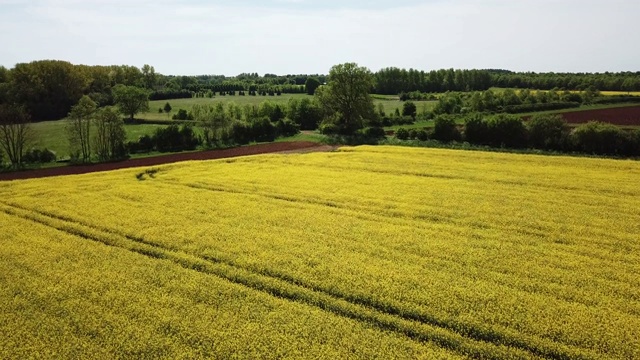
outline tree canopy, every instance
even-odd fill
[[[23,108],[12,105],[0,104],[0,148],[8,157],[13,167],[17,168],[21,166],[23,161],[23,156],[26,150],[33,140],[33,134],[31,129],[29,116]]]
[[[372,120],[375,116],[375,112],[372,100],[369,94],[373,86],[373,76],[371,72],[368,68],[359,66],[355,63],[347,63],[338,65],[331,68],[327,85],[320,88],[315,92],[319,103],[325,114],[324,124],[330,124],[334,126],[336,133],[344,135],[351,135],[364,126],[365,120]]]
[[[319,80],[317,78],[313,77],[308,77],[305,83],[305,89],[308,95],[314,95],[316,90],[321,84]]]
[[[138,87],[119,84],[113,88],[113,94],[115,102],[120,112],[125,115],[129,116],[130,120],[133,121],[135,114],[149,110],[149,95],[146,90]]]

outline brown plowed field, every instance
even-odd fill
[[[640,126],[640,106],[632,106],[628,107],[623,107],[592,110],[567,112],[559,114],[570,124],[580,124],[595,120],[609,123],[621,126]]]
[[[119,162],[105,163],[88,165],[68,166],[4,173],[0,173],[0,181],[9,180],[36,178],[65,175],[72,175],[136,167],[152,166],[182,161],[193,160],[205,160],[225,158],[270,153],[285,152],[289,153],[294,152],[325,151],[333,150],[333,147],[320,144],[314,142],[300,141],[295,142],[269,143],[231,148],[227,149],[185,153],[177,153],[145,158],[132,159]]]

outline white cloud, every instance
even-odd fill
[[[548,0],[528,1],[491,0],[482,2],[473,0],[417,2],[404,1],[391,8],[367,7],[344,1],[338,6],[309,7],[311,3],[297,0],[275,0],[269,4],[253,5],[247,1],[230,5],[219,2],[187,1],[113,0],[86,1],[74,0],[25,2],[0,0],[0,32],[8,35],[0,52],[0,64],[12,67],[15,63],[47,58],[58,58],[76,63],[154,65],[157,71],[168,74],[220,73],[234,75],[241,72],[302,73],[327,72],[332,65],[347,61],[355,61],[374,70],[387,66],[412,67],[420,69],[455,68],[503,68],[527,71],[603,71],[638,70],[635,61],[640,55],[633,36],[640,28],[634,17],[640,12],[640,3],[623,1],[570,0],[559,3]]]

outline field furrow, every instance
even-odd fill
[[[209,256],[203,257],[170,250],[142,241],[66,220],[21,209],[6,207],[1,210],[7,214],[38,223],[83,239],[94,241],[155,259],[168,260],[186,269],[222,278],[236,284],[280,298],[310,305],[346,318],[357,320],[377,327],[385,331],[392,331],[418,341],[435,343],[450,350],[476,358],[501,359],[506,357],[515,358],[530,358],[523,350],[533,354],[555,358],[571,357],[581,353],[574,349],[558,349],[534,346],[535,342],[512,338],[483,329],[476,329],[460,324],[452,324],[422,315],[411,314],[384,305],[368,303],[366,299],[355,298],[313,287],[282,275],[266,271],[255,272],[227,261]]]

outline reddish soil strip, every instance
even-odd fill
[[[575,111],[559,113],[569,124],[582,124],[594,120],[609,123],[620,126],[640,126],[640,106],[631,106],[627,107],[622,107],[603,109],[599,109],[580,111]],[[531,116],[527,116],[523,118],[526,120]]]
[[[596,120],[622,126],[640,126],[640,106],[632,106],[630,107],[623,107],[604,109],[583,111],[567,112],[561,114],[568,123],[575,124],[579,124],[588,122],[592,120]]]
[[[87,165],[69,166],[4,173],[0,173],[0,181],[21,179],[40,178],[54,176],[83,174],[87,173],[137,167],[153,166],[182,161],[193,160],[205,160],[271,153],[284,152],[288,153],[297,152],[324,151],[330,151],[334,147],[319,144],[314,142],[300,141],[294,142],[269,143],[231,148],[227,149],[185,153],[177,153],[145,158],[132,159],[119,162],[105,163]]]

